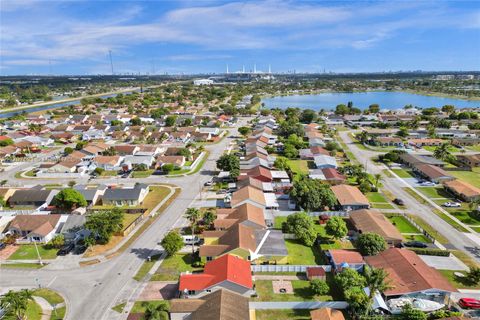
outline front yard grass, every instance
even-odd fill
[[[151,269],[156,262],[157,261],[159,260],[160,256],[160,254],[156,255],[154,255],[152,256],[150,261],[145,261],[140,268],[136,274],[133,278],[134,279],[138,281],[141,281],[147,274]]]
[[[123,229],[125,229],[132,223],[140,216],[143,214],[139,213],[136,213],[134,214],[124,214],[123,223]]]
[[[153,174],[154,170],[148,170],[144,171],[133,171],[132,174],[132,178],[144,178],[148,177]]]
[[[414,226],[405,218],[402,216],[392,216],[388,218],[396,227],[399,231],[401,233],[419,233],[420,231]]]
[[[377,192],[370,192],[366,194],[366,196],[369,201],[370,202],[387,203],[389,202],[386,199],[381,193]]]
[[[379,209],[394,209],[394,208],[391,204],[387,203],[373,203],[371,204],[372,208]]]
[[[175,281],[179,279],[180,273],[188,271],[190,272],[201,271],[203,268],[196,268],[192,266],[193,260],[191,254],[182,254],[178,253],[170,257],[165,258],[160,266],[150,280],[151,281]]]
[[[401,178],[414,178],[415,176],[412,172],[411,170],[407,169],[393,169],[390,171],[392,171],[396,174]]]
[[[64,302],[64,300],[62,296],[56,292],[52,290],[43,288],[44,289],[38,289],[33,292],[33,295],[41,297],[48,301],[51,305],[59,304]]]
[[[0,269],[3,268],[12,268],[17,269],[15,268],[22,269],[39,269],[45,266],[47,264],[41,265],[37,263],[10,263],[8,264],[0,264]]]
[[[302,309],[259,309],[255,310],[256,320],[310,320],[310,310]]]
[[[118,171],[114,170],[107,170],[103,171],[100,175],[100,176],[107,177],[113,177],[118,175]]]
[[[474,186],[478,188],[480,188],[480,174],[479,172],[471,171],[449,171],[449,173],[457,178]]]
[[[450,194],[442,188],[440,187],[417,187],[418,192],[419,191],[426,196],[432,199],[439,198],[446,199],[450,199],[452,198]]]
[[[39,304],[38,304],[34,301],[29,301],[27,307],[25,317],[25,319],[32,320],[41,320],[42,316],[42,310]],[[1,319],[6,320],[17,320],[17,316],[16,318],[15,316],[10,314],[7,314]]]
[[[272,281],[270,280],[256,280],[255,283],[255,289],[258,295],[258,297],[251,300],[258,301],[332,301],[333,299],[331,295],[315,295],[310,288],[310,282],[305,280],[292,280],[293,294],[276,294],[273,292]]]
[[[459,278],[453,274],[457,271],[449,270],[438,270],[455,288],[462,289],[480,289],[480,284],[472,284],[467,277],[463,278]],[[462,273],[466,275],[466,272],[462,272]]]
[[[20,248],[13,253],[7,260],[37,260],[38,258],[37,252],[34,245],[29,244],[20,245]],[[57,253],[58,249],[52,248],[48,245],[44,245],[38,244],[37,246],[39,254],[40,254],[41,258],[46,260],[50,259],[54,259],[57,257]]]
[[[148,194],[145,198],[141,206],[142,207],[147,209],[147,210],[144,214],[145,216],[149,214],[151,211],[153,209],[170,194],[170,188],[169,188],[162,186],[151,186]]]
[[[163,300],[159,300],[157,301],[136,301],[133,306],[130,312],[133,313],[145,313],[146,309],[148,305],[158,306],[163,304],[167,304],[167,306],[169,305],[168,301]]]

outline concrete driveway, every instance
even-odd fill
[[[456,257],[452,255],[448,257],[437,256],[419,255],[420,258],[428,265],[436,269],[443,270],[469,271],[469,268],[463,262]]]

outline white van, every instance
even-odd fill
[[[190,245],[195,244],[199,244],[200,242],[200,238],[198,236],[184,235],[182,237],[185,244]]]

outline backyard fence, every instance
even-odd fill
[[[435,243],[435,238],[426,231],[405,213],[396,213],[391,215],[392,216],[401,216],[403,217],[411,224],[416,228],[426,237],[434,243]]]
[[[251,267],[251,271],[255,273],[256,272],[272,272],[276,273],[285,272],[296,272],[296,273],[300,272],[304,273],[308,267],[319,267],[323,268],[326,272],[331,272],[331,266],[329,265],[252,265]]]
[[[192,169],[196,168],[196,167],[200,161],[204,158],[205,154],[205,152],[201,152],[199,156],[194,160],[190,166],[185,166],[184,168],[188,170],[192,170]]]

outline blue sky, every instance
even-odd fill
[[[108,51],[112,50],[115,73],[166,73],[224,72],[228,63],[230,71],[241,70],[243,65],[250,71],[255,62],[258,70],[267,70],[269,63],[275,73],[295,70],[299,72],[317,72],[325,70],[336,72],[364,72],[400,70],[480,70],[480,1],[365,1],[166,1],[85,1],[66,1],[1,0],[0,39],[0,73],[4,75],[21,74],[66,74],[110,74]]]

